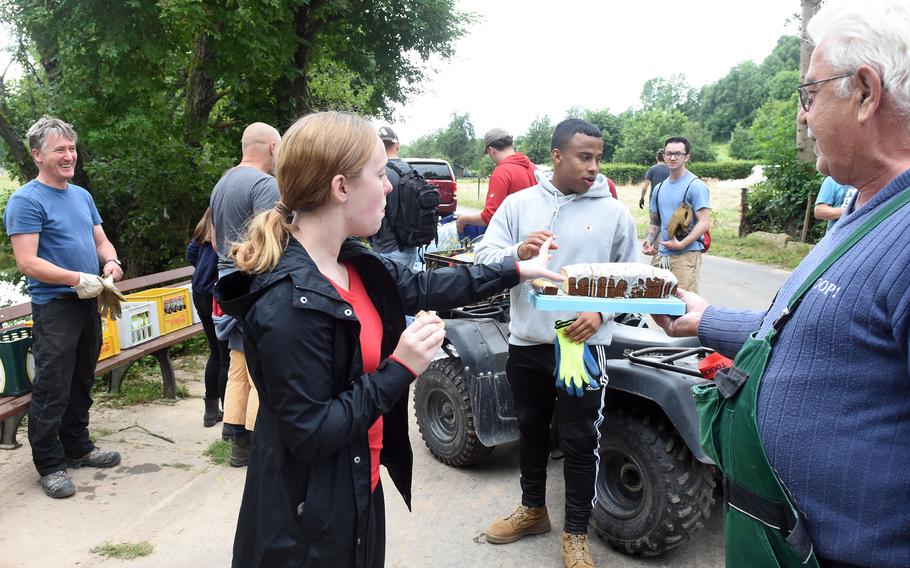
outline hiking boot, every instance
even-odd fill
[[[244,434],[233,439],[229,461],[230,465],[234,467],[243,467],[248,465],[251,453],[253,441],[253,432],[248,432]]]
[[[486,536],[488,543],[501,544],[514,542],[526,535],[543,534],[551,530],[547,507],[529,507],[522,505],[509,516],[492,524],[486,531]]]
[[[61,470],[41,477],[40,482],[43,489],[48,496],[56,499],[60,499],[72,496],[76,491],[76,487],[69,477],[66,470]]]
[[[562,548],[563,566],[566,568],[595,568],[591,557],[586,534],[576,534],[563,532],[562,537]]]
[[[95,447],[92,451],[80,458],[72,459],[67,459],[67,463],[68,467],[75,468],[85,467],[106,468],[114,467],[120,463],[121,457],[119,453],[115,451],[104,451],[99,448]]]
[[[223,421],[223,413],[219,407],[219,399],[215,399],[204,399],[205,409],[203,419],[203,426],[207,428],[215,426],[217,422]]]

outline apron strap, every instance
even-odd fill
[[[809,559],[813,550],[802,514],[784,503],[766,498],[749,490],[725,475],[722,482],[726,503],[731,507],[773,529],[780,531],[785,537],[786,541],[794,550],[804,565]]]
[[[770,342],[790,318],[804,295],[827,270],[830,266],[874,228],[910,201],[910,188],[905,188],[897,197],[893,198],[880,209],[873,214],[846,239],[837,246],[816,268],[804,281],[791,297],[786,307],[774,322],[767,338]]]

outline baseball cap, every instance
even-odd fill
[[[384,141],[390,141],[398,144],[398,138],[394,131],[390,127],[384,126],[378,129],[380,139]]]
[[[510,137],[509,133],[501,128],[493,128],[485,133],[483,140],[484,140],[484,144],[483,151],[486,152],[486,149],[493,143],[499,140]]]

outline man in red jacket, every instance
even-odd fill
[[[523,154],[514,150],[512,137],[504,130],[500,128],[493,128],[484,135],[484,154],[489,155],[495,166],[494,170],[491,176],[484,209],[479,213],[458,213],[456,222],[456,226],[459,233],[463,233],[466,225],[473,225],[486,227],[499,206],[508,195],[537,184],[534,173],[536,166]]]

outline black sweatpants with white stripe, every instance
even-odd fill
[[[551,344],[527,346],[509,346],[509,356],[506,368],[520,429],[520,459],[522,504],[531,507],[545,506],[547,468],[550,450],[550,431],[552,414],[557,410],[558,439],[565,456],[563,466],[566,491],[565,531],[571,533],[586,534],[595,495],[595,482],[599,458],[599,428],[602,418],[606,378],[601,379],[601,385],[595,389],[587,388],[583,397],[570,396],[564,389],[557,389],[555,383],[555,347]],[[593,346],[602,369],[606,372],[602,346]]]

